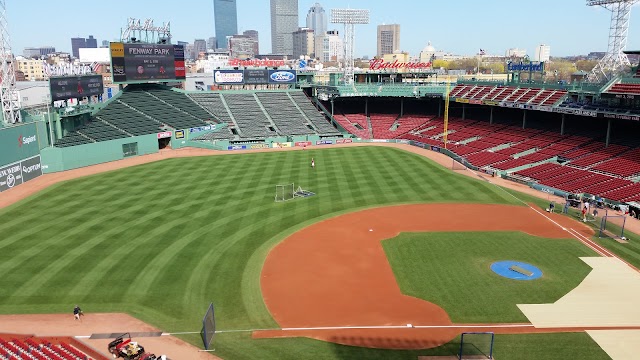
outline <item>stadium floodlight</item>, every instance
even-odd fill
[[[365,9],[343,9],[331,9],[331,23],[338,24],[344,24],[344,82],[347,84],[352,84],[354,80],[354,58],[355,36],[355,24],[369,24],[369,10]]]
[[[600,82],[609,80],[614,76],[616,72],[630,65],[629,59],[624,52],[627,44],[631,7],[640,0],[587,0],[587,6],[600,6],[612,11],[607,53],[599,62],[589,75],[588,80],[592,82]]]
[[[130,18],[128,20],[127,28],[122,31],[121,36],[121,42],[127,43],[128,42],[133,42],[134,39],[140,42],[149,43],[164,43],[171,44],[171,37],[170,22],[165,23],[161,26],[156,26],[153,19],[146,19],[143,23],[140,19]]]
[[[13,55],[11,47],[6,14],[6,0],[0,0],[0,99],[2,107],[2,111],[3,119],[6,124],[13,124],[22,122],[20,107],[19,97],[15,87],[16,78],[15,77],[15,70],[13,64]]]

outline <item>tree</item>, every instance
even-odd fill
[[[444,60],[440,59],[436,59],[438,60],[434,60],[432,66],[433,69],[438,69],[443,68],[449,70],[451,65],[449,61]]]
[[[576,69],[580,71],[591,72],[598,62],[597,60],[578,60],[576,63]]]

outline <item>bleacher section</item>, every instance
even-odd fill
[[[256,95],[262,105],[281,133],[289,135],[311,135],[316,133],[303,116],[294,105],[290,97],[285,92],[271,93],[258,92]]]
[[[338,136],[342,134],[327,120],[324,114],[317,109],[306,95],[301,91],[296,92],[288,92],[288,94],[303,114],[310,120],[317,130],[319,135],[324,136]]]
[[[211,122],[218,122],[214,117],[184,94],[156,85],[128,85],[120,96],[109,101],[106,106],[92,116],[91,121],[74,131],[67,134],[61,139],[57,140],[55,146],[64,147],[156,133],[170,129],[186,129],[206,125]]]
[[[637,95],[640,94],[640,84],[636,84],[632,83],[631,84],[625,83],[617,83],[612,85],[612,87],[607,90],[608,93],[621,94],[633,94]]]
[[[371,137],[368,125],[368,121],[366,115],[362,114],[347,114],[341,115],[335,114],[334,117],[335,119],[345,130],[359,138],[366,139],[370,139]]]
[[[253,93],[234,94],[230,93],[222,95],[231,112],[239,128],[239,133],[242,138],[250,139],[254,139],[270,137],[277,137],[279,134],[265,115],[256,100]]]
[[[30,337],[21,340],[14,337],[6,339],[0,336],[0,359],[49,360],[104,360],[108,358],[96,355],[90,356],[77,347],[72,345],[68,342],[63,340],[57,341],[55,344],[45,339]]]

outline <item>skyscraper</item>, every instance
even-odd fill
[[[535,48],[534,61],[544,62],[549,61],[550,57],[550,46],[548,45],[542,44],[538,46]]]
[[[270,0],[271,16],[271,30],[272,54],[293,55],[293,33],[297,31],[299,22],[298,15],[298,0]]]
[[[238,34],[237,25],[237,11],[236,0],[214,0],[214,11],[215,31],[215,35],[217,42],[217,48],[227,49],[228,45],[227,37],[228,37]]]
[[[217,41],[216,37],[209,37],[207,40],[207,49],[210,49],[215,50],[217,47]]]
[[[315,57],[319,59],[321,62],[342,61],[344,57],[344,46],[343,41],[339,34],[338,30],[330,30],[325,34],[316,36],[314,41],[315,43]]]
[[[377,56],[381,57],[386,54],[393,54],[396,50],[400,50],[400,24],[391,24],[389,25],[378,25],[377,30]]]
[[[97,48],[97,39],[94,38],[93,35],[89,35],[85,42],[85,48]]]
[[[233,58],[237,58],[241,59],[252,58],[257,54],[257,40],[251,36],[245,35],[235,35],[229,38],[229,46],[230,56]]]
[[[327,33],[327,16],[324,9],[319,3],[315,3],[309,10],[307,15],[306,22],[306,27],[313,30],[316,35],[321,35]]]
[[[79,49],[81,48],[85,48],[86,46],[86,39],[84,38],[71,38],[72,53],[73,57],[78,58],[79,58]]]
[[[193,50],[194,54],[194,59],[198,59],[200,53],[206,53],[207,49],[207,44],[205,40],[203,39],[195,39],[194,42],[193,46],[194,46]]]
[[[243,35],[247,36],[254,40],[253,45],[253,51],[254,55],[260,54],[259,53],[259,35],[258,31],[254,30],[247,30],[243,32]]]
[[[314,30],[307,28],[298,28],[300,29],[293,33],[293,58],[297,59],[303,56],[313,56],[315,51],[314,42]]]

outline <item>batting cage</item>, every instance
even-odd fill
[[[473,359],[493,359],[494,332],[466,332],[461,334],[460,346],[458,356],[458,360]]]
[[[600,221],[599,238],[605,237],[609,237],[615,239],[626,240],[625,233],[626,215],[622,214],[623,215],[607,211]]]
[[[215,335],[216,328],[215,315],[213,303],[210,304],[204,316],[202,321],[203,325],[201,332],[201,334],[205,350],[209,350],[212,342]]]

